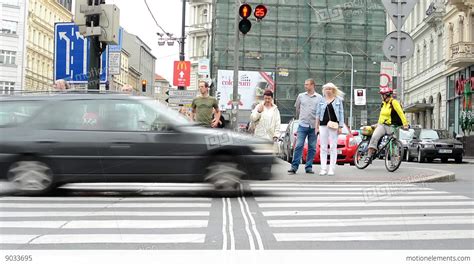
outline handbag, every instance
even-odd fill
[[[335,122],[332,121],[331,114],[329,110],[328,109],[329,120],[331,120],[327,123],[327,127],[332,129],[337,130],[339,128],[339,124]],[[331,103],[332,105],[332,102]]]

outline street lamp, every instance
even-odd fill
[[[351,57],[351,82],[350,95],[351,93],[350,100],[350,108],[349,123],[349,127],[352,132],[353,119],[353,115],[352,111],[353,107],[353,87],[354,69],[354,63],[353,56],[352,54],[348,52],[338,51],[330,51],[337,54],[348,55]]]

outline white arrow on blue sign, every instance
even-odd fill
[[[80,34],[78,26],[73,23],[55,23],[54,48],[54,80],[64,79],[71,83],[87,83],[88,79],[89,57],[90,45],[87,39]],[[106,83],[108,76],[108,49],[102,53],[101,60],[101,64],[100,79],[102,83]]]

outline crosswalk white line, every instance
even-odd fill
[[[323,242],[332,241],[375,241],[412,240],[429,240],[452,239],[474,239],[473,230],[427,230],[425,231],[396,231],[374,232],[349,232],[327,233],[278,233],[274,234],[277,241],[325,241]]]
[[[394,184],[390,183],[382,184],[315,184],[301,183],[303,184],[277,183],[272,184],[266,183],[252,183],[251,182],[250,187],[263,187],[267,188],[278,187],[294,187],[292,188],[299,187],[353,187],[358,187],[365,188],[376,187],[385,188],[383,187],[392,188],[401,187],[405,188],[416,187],[421,187],[413,184]]]
[[[118,187],[158,187],[156,188],[163,187],[175,187],[179,188],[179,187],[183,188],[188,187],[213,187],[213,185],[212,184],[204,183],[105,183],[101,182],[103,183],[70,183],[62,186],[61,188],[73,188],[106,187],[113,187],[111,186]]]
[[[80,220],[78,221],[5,221],[0,221],[0,228],[56,228],[77,229],[84,228],[91,229],[95,228],[106,229],[114,229],[118,228],[125,229],[135,228],[140,229],[156,229],[187,228],[202,228],[207,227],[208,220],[104,220],[99,221],[97,220]]]
[[[287,201],[291,202],[296,201],[339,201],[346,200],[354,202],[355,201],[367,201],[372,199],[361,196],[351,196],[329,197],[305,196],[285,196],[281,197],[259,197],[255,199],[259,202],[272,202]],[[438,196],[404,196],[394,195],[384,199],[382,196],[383,201],[400,201],[423,200],[468,200],[471,198],[464,196],[454,195]]]
[[[259,207],[264,208],[287,208],[289,207],[296,208],[313,207],[311,208],[326,207],[386,207],[395,206],[399,207],[418,206],[474,206],[474,201],[450,201],[428,202],[389,202],[377,201],[375,202],[321,202],[299,203],[258,203]]]
[[[141,243],[154,244],[177,243],[204,243],[205,239],[205,234],[62,234],[60,235],[3,235],[0,239],[0,244],[118,244]]]
[[[211,205],[211,203],[153,203],[128,203],[124,202],[110,203],[93,203],[95,202],[87,203],[67,203],[69,204],[59,203],[14,203],[4,202],[0,203],[0,207],[5,208],[72,208],[96,208],[100,207],[117,208],[172,208],[209,208]]]
[[[26,217],[73,217],[80,216],[84,217],[91,216],[99,217],[106,216],[163,216],[182,216],[186,217],[197,216],[209,216],[209,211],[200,211],[178,212],[144,212],[136,211],[138,212],[128,211],[99,211],[95,212],[87,211],[62,212],[58,211],[31,211],[27,212],[0,212],[0,218],[13,217],[19,217],[17,218]]]
[[[338,191],[340,192],[334,191],[333,192],[319,191],[273,191],[270,189],[266,190],[256,191],[264,193],[269,196],[309,196],[316,195],[335,196],[335,195],[339,196],[344,195],[344,196],[355,195],[362,195],[367,194],[363,191],[354,192],[350,191]],[[407,195],[433,195],[450,194],[449,192],[439,191],[404,191],[402,192],[397,192],[387,193],[384,195],[402,195],[400,194]],[[369,194],[371,193],[366,193]]]
[[[439,216],[434,219],[433,217],[395,217],[373,218],[349,219],[316,219],[294,220],[269,220],[268,223],[271,227],[287,227],[291,228],[296,227],[339,227],[362,226],[376,226],[399,225],[441,225],[446,224],[450,225],[459,224],[474,224],[474,220],[472,216]]]
[[[338,216],[371,215],[420,215],[424,214],[428,215],[437,214],[474,214],[474,209],[390,209],[370,210],[366,210],[363,209],[359,210],[329,210],[307,211],[262,211],[263,216],[268,217],[291,216]]]
[[[28,197],[4,197],[0,199],[0,205],[4,202],[19,201],[31,201],[32,204],[39,202],[47,201],[70,202],[78,201],[93,202],[97,201],[110,202],[127,202],[131,201],[138,202],[145,202],[147,203],[167,201],[174,201],[178,202],[182,201],[201,202],[209,202],[213,200],[210,198],[198,198],[200,197],[192,198],[164,197],[142,198],[135,198],[101,197],[48,197],[38,197],[34,198]]]
[[[287,187],[289,188],[283,187],[254,187],[253,186],[252,191],[269,191],[267,190],[274,191],[371,191],[370,186],[369,188],[357,187],[345,187],[341,186],[339,187]],[[391,190],[399,192],[398,191],[402,192],[407,191],[432,191],[433,189],[432,188],[416,187],[408,187],[406,188],[394,188]],[[390,190],[386,191],[390,193]],[[376,189],[376,187],[373,188]]]

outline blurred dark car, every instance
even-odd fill
[[[220,129],[210,129],[199,127],[191,123],[174,111],[152,99],[141,97],[117,94],[89,93],[69,93],[50,95],[5,96],[0,98],[1,121],[0,126],[0,178],[7,179],[15,184],[23,194],[43,194],[60,185],[73,182],[208,182],[213,184],[218,191],[231,192],[239,189],[241,180],[266,180],[271,178],[271,168],[274,160],[273,147],[271,142]]]
[[[410,128],[411,129],[405,130],[400,129],[398,138],[402,144],[403,150],[403,158],[404,160],[408,160],[407,153],[408,155],[408,145],[413,138],[414,134],[414,129]]]
[[[463,144],[459,141],[453,138],[449,138],[447,131],[443,130],[423,129],[415,129],[413,137],[408,144],[408,152],[406,156],[408,161],[412,161],[415,157],[421,163],[426,161],[430,162],[439,157],[444,164],[449,159],[455,159],[455,163],[462,163],[464,152]]]
[[[282,149],[282,159],[291,163],[293,159],[294,149],[296,142],[297,133],[298,125],[298,120],[292,119],[291,119],[288,124],[287,128],[284,134],[282,144],[281,151]]]

